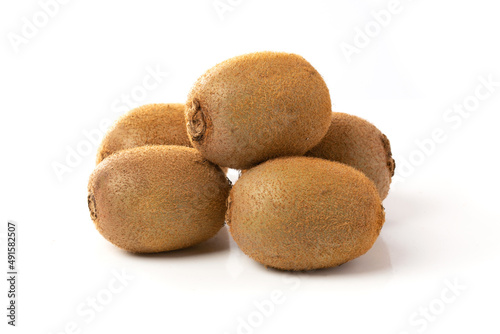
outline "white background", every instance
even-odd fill
[[[6,227],[8,218],[19,223],[19,265],[18,328],[6,326],[7,284],[3,278],[0,285],[2,333],[70,333],[73,325],[78,333],[449,333],[498,333],[499,297],[499,157],[500,57],[498,8],[492,0],[459,1],[401,0],[398,14],[392,14],[386,25],[363,42],[358,29],[377,29],[372,12],[390,8],[389,1],[307,1],[221,0],[232,8],[219,16],[212,1],[117,1],[68,1],[45,23],[38,1],[2,1],[0,8],[1,49],[0,76],[1,193],[0,204],[2,271],[6,272]],[[123,94],[134,95],[136,105],[157,102],[184,102],[191,85],[206,69],[230,57],[261,50],[286,51],[301,54],[319,70],[330,88],[334,110],[358,115],[374,123],[391,139],[399,177],[384,204],[388,216],[380,237],[369,253],[338,268],[293,274],[267,269],[243,255],[224,228],[214,239],[188,250],[139,257],[119,250],[98,234],[90,218],[86,201],[87,180],[94,166],[97,144],[89,144],[84,133],[96,134],[102,121],[115,119],[128,109]],[[155,88],[146,91],[140,86],[152,68],[168,73]],[[41,27],[18,46],[11,42],[33,18]],[[124,271],[132,277],[121,290],[113,274]],[[469,114],[461,116],[449,108],[469,102]],[[95,297],[105,304],[97,313],[87,303]],[[354,45],[358,52],[347,58],[340,46]],[[487,97],[481,79],[497,81]],[[79,149],[82,154],[67,165],[68,152]],[[438,143],[428,142],[439,128],[444,138]],[[281,293],[282,297],[272,307],[265,301]],[[53,166],[68,167],[59,178]],[[460,285],[456,292],[447,289],[450,284]],[[483,100],[474,97],[478,88]],[[416,142],[427,143],[423,150]]]

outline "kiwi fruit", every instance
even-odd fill
[[[392,157],[391,147],[388,139],[382,132],[369,122],[359,117],[343,113],[334,112],[331,124],[327,133],[320,143],[308,152],[306,155],[344,163],[359,170],[368,176],[375,184],[382,200],[386,198],[388,194],[392,178],[395,171],[395,161]]]
[[[338,266],[363,254],[371,248],[378,236],[385,219],[385,215],[380,198],[373,182],[360,171],[340,163],[312,157],[283,157],[268,161],[246,171],[232,188],[228,201],[229,205],[226,220],[233,238],[243,252],[250,257],[264,265],[283,270],[308,270]]]
[[[319,143],[327,131],[331,121],[331,103],[329,91],[322,77],[310,63],[298,55],[280,52],[258,52],[232,58],[221,63],[210,69],[196,81],[189,94],[186,104],[187,131],[193,145],[206,158],[217,165],[237,169],[246,169],[266,160],[282,156],[295,155],[302,155]]]
[[[103,139],[98,151],[96,163],[99,163],[108,156],[114,153],[122,150],[140,146],[151,145],[177,145],[181,146],[192,147],[187,133],[184,115],[184,104],[170,103],[172,104],[152,104],[141,106],[130,111],[118,119],[108,131]]]
[[[108,241],[125,250],[137,253],[152,253],[179,249],[194,245],[210,238],[216,234],[224,224],[224,218],[226,210],[226,202],[231,186],[229,181],[219,167],[203,158],[195,149],[186,147],[157,145],[158,146],[143,146],[117,152],[101,162],[91,175],[88,186],[88,204],[91,216],[97,229]]]

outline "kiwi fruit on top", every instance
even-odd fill
[[[217,165],[237,169],[246,169],[271,158],[290,155],[302,155],[319,143],[329,127],[331,118],[331,103],[329,91],[322,77],[310,63],[298,55],[280,52],[258,52],[235,57],[227,60],[210,69],[196,81],[189,94],[186,106],[186,116],[188,133],[193,145],[205,157]]]
[[[108,131],[103,139],[98,151],[97,158],[97,164],[110,155],[118,151],[139,146],[152,145],[176,145],[192,147],[187,133],[184,115],[184,104],[172,103],[170,104],[151,104],[141,106],[130,111],[118,119]]]
[[[341,163],[310,157],[283,157],[267,161],[246,171],[235,184],[230,192],[228,212],[226,220],[234,240],[245,254],[264,265],[283,270],[308,270],[338,266],[363,254],[371,248],[377,238],[385,220],[385,214],[375,184],[361,172]]]
[[[158,146],[143,146],[120,151],[103,160],[95,169],[90,178],[88,186],[88,203],[91,216],[97,229],[108,241],[125,250],[137,253],[152,253],[179,249],[194,245],[210,238],[216,234],[224,224],[224,218],[226,210],[226,202],[231,186],[229,181],[219,167],[203,158],[195,149],[186,147],[157,145]]]
[[[395,162],[392,156],[390,143],[387,137],[377,128],[369,122],[359,117],[343,113],[334,112],[331,124],[327,133],[320,143],[305,155],[326,159],[343,163],[353,167],[365,173],[375,184],[382,200],[387,197],[389,190],[392,176],[394,176],[395,166]]]

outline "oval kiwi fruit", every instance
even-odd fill
[[[375,184],[382,200],[387,197],[389,190],[392,176],[394,176],[395,166],[395,162],[392,156],[390,143],[387,137],[371,123],[359,117],[343,113],[334,112],[331,124],[327,133],[320,143],[305,155],[326,159],[343,163],[355,168],[366,174]]]
[[[214,236],[224,224],[224,218],[226,210],[226,202],[231,186],[229,181],[219,167],[206,160],[195,149],[179,146],[162,146],[144,146],[120,151],[108,157],[99,164],[91,175],[88,186],[88,203],[91,216],[97,229],[108,241],[125,250],[138,253],[152,253],[180,249],[197,244]]]
[[[284,270],[307,270],[338,266],[363,254],[369,250],[377,238],[385,219],[385,214],[377,191],[372,181],[359,171],[346,165],[322,159],[309,157],[285,157],[268,161],[246,171],[232,188],[229,198],[229,206],[226,220],[235,241],[243,252],[255,260],[267,266]]]
[[[331,103],[329,91],[323,79],[313,66],[300,56],[293,54],[278,52],[258,52],[232,58],[221,63],[210,69],[198,79],[190,91],[186,105],[186,116],[188,133],[193,145],[204,157],[220,166],[238,169],[246,169],[271,158],[290,155],[302,155],[319,143],[329,127],[331,118]]]
[[[108,131],[103,139],[98,151],[96,163],[99,163],[108,156],[118,151],[135,147],[149,145],[177,145],[181,146],[192,147],[187,133],[184,115],[184,104],[170,103],[172,104],[154,104],[144,105],[130,111],[118,119]]]

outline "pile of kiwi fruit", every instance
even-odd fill
[[[332,111],[329,90],[323,78],[311,64],[299,55],[280,52],[257,52],[228,59],[210,69],[195,82],[188,94],[186,103],[150,104],[132,110],[117,120],[104,137],[97,153],[97,165],[88,182],[88,205],[95,227],[106,239],[118,247],[133,253],[152,253],[176,250],[196,245],[214,236],[226,223],[235,242],[246,255],[267,267],[294,271],[311,270],[338,266],[366,253],[377,239],[385,220],[385,212],[382,202],[388,194],[395,166],[388,138],[371,123],[358,117]],[[242,171],[233,186],[226,175],[228,167]]]

